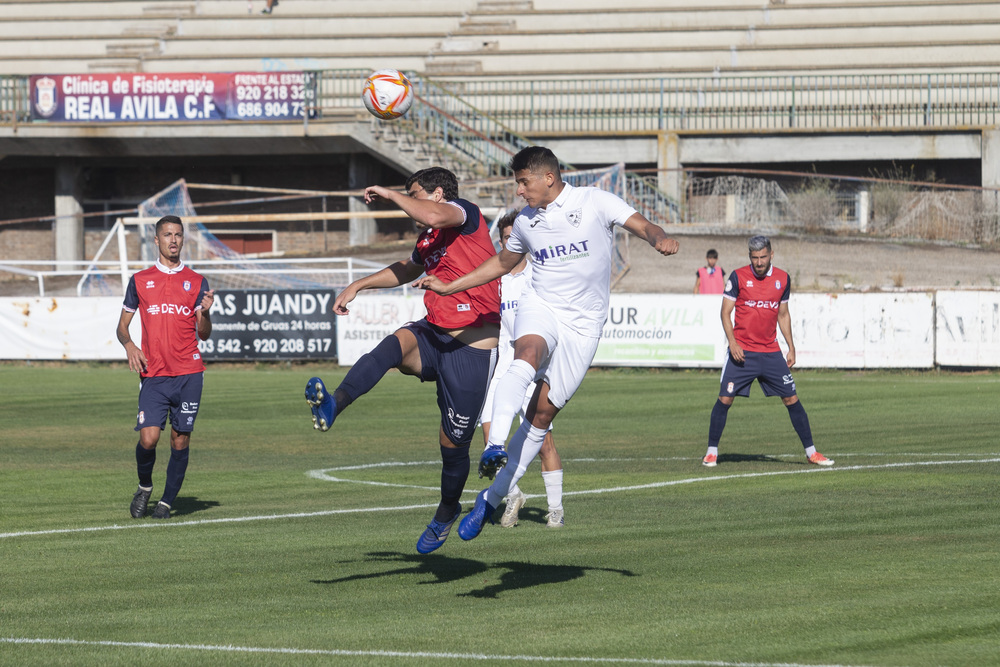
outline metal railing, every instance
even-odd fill
[[[416,78],[449,91],[478,114],[485,115],[520,134],[556,133],[650,132],[680,130],[728,131],[733,130],[878,129],[979,127],[1000,125],[1000,72],[910,74],[663,77],[599,77],[556,79]],[[340,112],[361,112],[360,85],[370,71],[359,69],[309,71],[315,86],[315,107],[321,116],[335,117]],[[27,76],[0,76],[0,125],[30,122],[30,94]]]
[[[435,81],[482,112],[520,133],[583,133],[648,132],[680,130],[746,130],[950,128],[1000,125],[1000,72],[978,73],[768,76],[671,78],[604,78],[545,80],[439,80]]]

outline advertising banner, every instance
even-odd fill
[[[993,367],[1000,366],[1000,292],[990,292],[938,291],[937,295],[936,312],[936,359],[938,364],[946,366]]]
[[[404,296],[397,291],[391,292],[376,292],[362,293],[348,305],[349,315],[337,316],[337,337],[338,363],[343,366],[353,365],[361,356],[375,347],[382,339],[391,334],[406,323],[420,319],[427,314],[423,302],[423,291],[417,291]]]
[[[116,329],[122,310],[122,297],[6,297],[0,299],[0,358],[16,360],[126,360],[127,356],[116,335]],[[132,339],[137,345],[141,345],[141,328],[136,317],[131,328]]]
[[[215,292],[215,300],[210,311],[213,325],[213,335],[207,340],[198,342],[204,360],[333,359],[336,355],[334,316],[332,312],[334,291],[272,290],[220,290]]]
[[[302,118],[309,100],[314,96],[304,72],[271,72],[266,73],[140,73],[49,75],[30,76],[31,116],[33,121],[106,123],[150,122],[295,120]]]
[[[720,321],[721,295],[695,295],[611,294],[609,314],[594,362],[594,366],[634,366],[721,367],[726,349],[726,340]]]
[[[793,294],[789,302],[798,367],[853,368],[928,368],[934,366],[934,306],[932,293],[905,293]],[[779,341],[784,351],[784,340],[779,336]]]

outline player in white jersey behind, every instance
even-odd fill
[[[662,255],[676,254],[680,245],[620,198],[608,192],[592,187],[574,187],[562,181],[558,159],[549,149],[537,146],[522,149],[511,161],[519,195],[527,204],[515,221],[507,246],[469,273],[447,284],[432,276],[422,278],[413,285],[446,295],[494,280],[512,270],[529,252],[533,258],[531,288],[520,300],[514,328],[515,359],[497,385],[489,446],[502,448],[529,383],[538,381],[523,423],[509,443],[509,462],[496,476],[491,486],[478,495],[472,511],[461,521],[458,533],[463,540],[474,539],[539,451],[551,422],[579,387],[595,355],[609,307],[614,226],[620,226],[645,241]]]
[[[488,450],[495,393],[498,382],[514,360],[513,327],[518,303],[531,279],[531,265],[525,256],[511,272],[501,277],[500,295],[501,301],[501,328],[499,340],[497,366],[488,390],[482,413],[481,423],[485,444]],[[555,447],[550,425],[539,453],[548,506],[547,527],[558,528],[564,526],[564,512],[562,504],[563,474],[561,459]],[[505,510],[500,520],[501,527],[513,527],[517,525],[520,511],[528,499],[515,482],[507,496]],[[507,212],[497,223],[501,248],[506,247],[518,210]],[[486,462],[481,461],[480,476],[487,475],[491,480],[506,461],[506,452]],[[527,388],[521,410],[517,413],[522,421],[536,386],[534,382]],[[494,457],[499,454],[494,448],[491,453]]]

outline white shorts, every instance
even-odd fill
[[[544,339],[548,348],[548,357],[542,361],[535,375],[535,381],[545,381],[549,386],[548,400],[561,410],[580,386],[595,357],[600,339],[579,333],[560,320],[550,307],[537,298],[529,297],[520,301],[514,327],[514,340],[526,335],[538,335]]]

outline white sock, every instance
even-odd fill
[[[534,379],[535,370],[527,361],[515,359],[507,371],[500,379],[495,390],[493,414],[491,418],[491,429],[489,439],[489,446],[503,446],[507,440],[513,419],[518,413],[523,403],[526,390]]]
[[[810,446],[810,447],[805,448],[805,454],[807,458],[812,456],[812,455],[816,453],[816,450],[814,446]]]
[[[718,456],[718,447],[716,446],[709,446],[706,455],[713,455]]]
[[[511,440],[508,446],[508,463],[497,474],[487,493],[486,500],[490,506],[497,507],[499,503],[510,491],[523,475],[531,461],[538,455],[547,431],[533,426],[525,420],[521,425]]]
[[[562,509],[563,475],[563,469],[551,471],[543,471],[542,475],[546,491],[547,501],[549,510]]]

